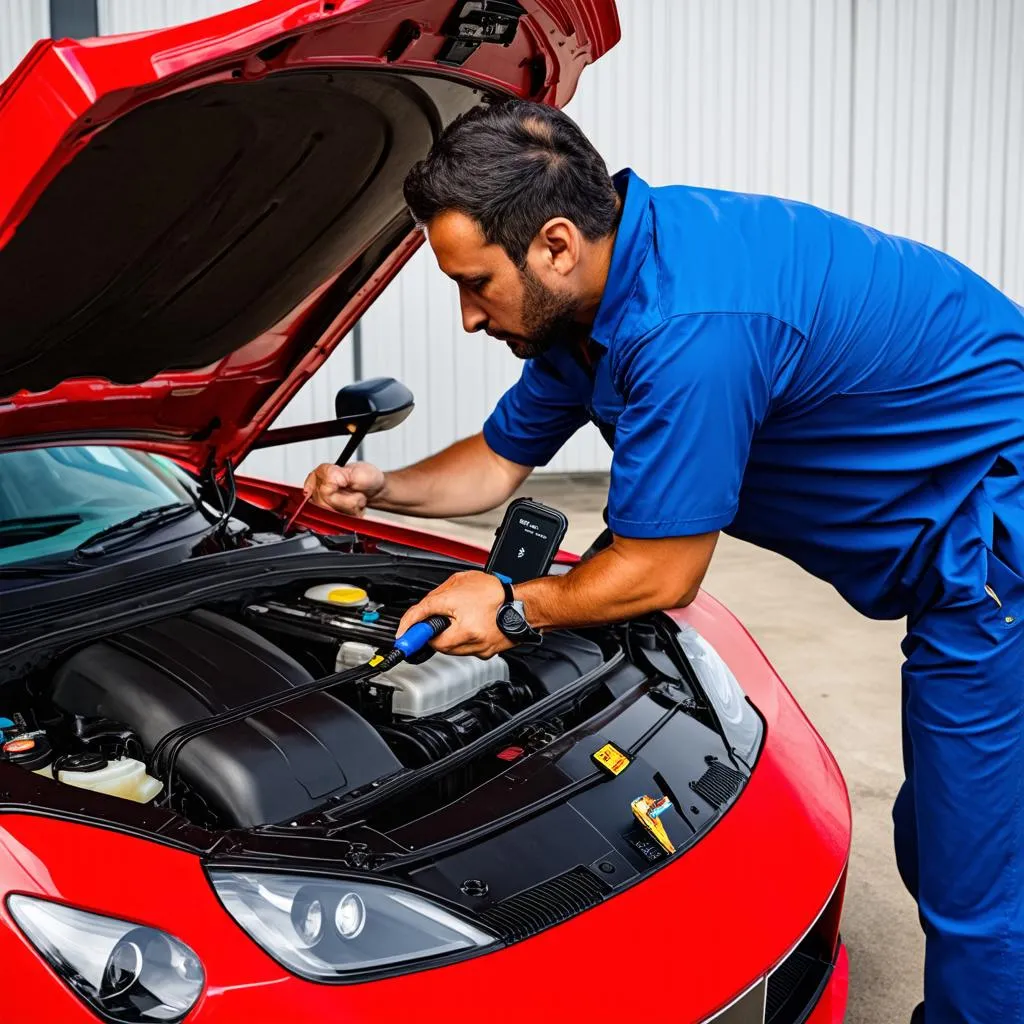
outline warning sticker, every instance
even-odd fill
[[[617,776],[629,766],[630,758],[611,743],[607,743],[592,755],[593,760],[602,768],[613,776]]]

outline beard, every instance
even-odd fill
[[[505,336],[504,340],[512,353],[519,359],[526,360],[540,355],[565,338],[575,328],[575,318],[579,303],[574,297],[559,294],[547,288],[526,265],[521,272],[524,288],[521,316],[524,332],[521,336]]]

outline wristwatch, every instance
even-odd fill
[[[503,635],[515,644],[531,646],[539,645],[542,641],[542,634],[530,626],[525,616],[523,602],[515,598],[512,584],[499,578],[504,590],[504,600],[497,610],[496,625]]]

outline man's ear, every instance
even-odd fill
[[[580,260],[583,240],[579,230],[573,222],[565,218],[560,217],[550,219],[541,228],[533,244],[539,250],[536,254],[545,268],[563,277],[568,277],[576,268]]]

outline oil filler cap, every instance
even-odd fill
[[[31,738],[17,738],[4,743],[2,749],[5,754],[11,755],[15,755],[28,753],[34,750],[36,745],[35,739]]]
[[[6,758],[9,762],[32,771],[44,767],[53,760],[52,749],[48,740],[44,734],[33,736],[25,736],[17,737],[3,744],[2,749],[2,757]]]

